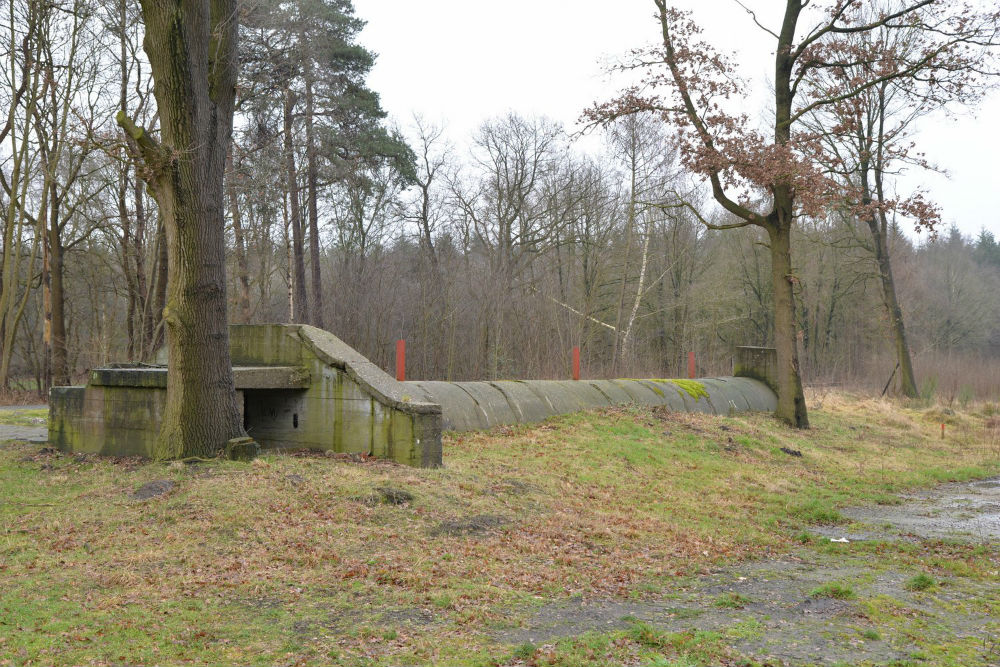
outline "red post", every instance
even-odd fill
[[[399,381],[405,381],[405,340],[401,339],[396,342],[396,379]]]
[[[573,380],[580,380],[580,346],[574,346],[572,352],[572,374]]]
[[[941,439],[944,439],[945,437],[945,424],[943,423],[941,423]]]
[[[690,379],[694,379],[696,375],[695,364],[695,355],[694,351],[690,351],[688,357],[688,374]]]

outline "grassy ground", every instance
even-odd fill
[[[542,606],[565,601],[661,599],[692,576],[738,562],[828,548],[802,532],[811,524],[840,521],[839,505],[897,502],[893,494],[907,488],[997,474],[1000,455],[994,407],[955,413],[850,397],[828,396],[810,412],[814,428],[798,433],[763,415],[721,418],[630,408],[568,416],[535,426],[445,437],[443,470],[427,470],[317,455],[267,455],[252,463],[161,464],[58,455],[17,443],[0,445],[0,664],[533,664],[740,664],[729,640],[760,630],[743,626],[727,632],[665,632],[643,624],[539,646],[504,639]],[[996,581],[997,549],[882,547],[880,558],[915,569],[928,558],[977,581]],[[870,632],[912,622],[887,600],[863,599],[863,611],[878,621]],[[138,487],[156,479],[175,483],[170,493],[142,501],[131,496]],[[722,597],[719,607],[740,604]]]
[[[44,426],[47,420],[48,414],[48,408],[29,408],[5,407],[0,410],[0,425],[31,426]]]

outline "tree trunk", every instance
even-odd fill
[[[249,323],[251,315],[249,289],[249,275],[247,257],[239,199],[234,182],[236,176],[233,168],[232,155],[229,155],[229,178],[227,186],[230,208],[230,215],[233,227],[237,265],[239,294],[238,298],[241,321],[245,323]]]
[[[68,366],[66,339],[63,250],[59,224],[58,205],[52,211],[49,233],[49,264],[51,333],[51,380],[54,385],[59,386],[70,385]]]
[[[777,384],[776,391],[778,398],[776,416],[798,428],[808,428],[809,424],[799,368],[796,324],[795,320],[794,289],[795,277],[792,272],[790,249],[790,224],[780,221],[767,227],[770,242],[774,296],[774,339],[777,367]]]
[[[311,80],[307,76],[305,89],[306,97],[306,146],[307,168],[307,190],[310,264],[312,296],[311,305],[311,323],[320,328],[324,328],[322,288],[318,223],[318,180],[317,149],[313,128],[314,100]]]
[[[892,333],[894,346],[899,368],[902,394],[915,399],[919,394],[904,325],[902,311],[898,301],[887,244],[888,240],[885,228],[879,229],[878,223],[873,219],[868,222],[875,244],[875,251],[882,287],[882,294],[889,320]]]
[[[154,317],[149,320],[154,326],[154,332],[150,339],[149,352],[155,352],[164,344],[165,328],[163,320],[166,306],[169,266],[169,262],[166,235],[164,223],[161,217],[158,223],[157,231],[155,273],[154,306]]]
[[[224,169],[231,136],[236,75],[237,6],[236,0],[141,0],[146,30],[144,48],[149,58],[162,129],[162,146],[154,141],[120,112],[117,119],[139,145],[164,224],[168,260],[167,303],[164,311],[169,363],[166,403],[161,429],[153,454],[159,459],[214,455],[231,439],[245,435],[236,400],[229,350],[225,271]]]
[[[902,392],[906,397],[915,398],[919,395],[903,321],[902,311],[898,301],[891,265],[888,243],[888,223],[884,209],[879,209],[877,217],[873,216],[869,219],[869,229],[872,234],[882,286],[883,298],[889,318],[897,360],[899,365]],[[884,202],[885,134],[886,106],[886,89],[883,85],[879,90],[878,125],[878,141],[874,167],[874,178],[877,197],[880,202]],[[867,199],[869,186],[866,169],[862,179]]]
[[[303,235],[299,199],[299,192],[294,154],[292,117],[295,101],[295,95],[290,89],[286,89],[283,113],[283,126],[286,167],[286,189],[289,201],[289,208],[292,243],[292,266],[290,272],[292,276],[292,322],[309,323],[309,311],[306,292],[305,277]]]
[[[795,277],[792,271],[790,247],[791,233],[794,222],[794,187],[786,181],[780,179],[773,185],[774,207],[765,226],[770,238],[774,300],[774,339],[776,351],[778,404],[776,416],[798,428],[809,428],[806,404],[802,386],[799,362],[794,290]],[[785,14],[775,56],[775,111],[774,140],[776,145],[786,147],[791,141],[791,115],[793,95],[791,81],[794,64],[792,49],[798,18],[803,6],[802,0],[787,0]]]

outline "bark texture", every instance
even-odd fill
[[[236,76],[237,0],[143,0],[141,4],[146,30],[144,49],[149,57],[162,128],[161,143],[154,141],[120,112],[118,120],[139,146],[145,163],[145,174],[163,217],[168,263],[168,275],[164,313],[169,361],[166,409],[154,456],[161,459],[212,455],[224,448],[228,440],[244,435],[236,398],[230,361],[226,306],[223,186],[226,159],[231,137]]]
[[[289,219],[292,242],[292,259],[293,263],[291,292],[292,296],[292,322],[309,323],[309,311],[306,288],[303,232],[292,128],[295,102],[295,93],[286,88],[283,111],[283,127],[286,168],[286,189],[289,205]]]

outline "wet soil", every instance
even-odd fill
[[[38,422],[31,425],[0,424],[0,442],[16,440],[37,443],[46,443],[48,438],[47,420],[39,418]],[[0,412],[5,412],[29,410],[39,410],[48,407],[42,403],[38,405],[20,405],[0,406]]]
[[[842,515],[859,524],[846,531],[842,527],[832,526],[823,527],[816,531],[825,536],[843,538],[850,540],[906,540],[949,539],[983,543],[1000,541],[1000,478],[961,483],[946,484],[929,491],[901,496],[902,504],[849,508],[841,511]]]
[[[9,441],[24,441],[34,443],[44,443],[48,441],[48,428],[44,424],[36,426],[28,426],[0,424],[0,442]]]
[[[901,497],[901,504],[849,509],[841,512],[853,522],[845,526],[817,527],[817,542],[781,559],[749,563],[682,580],[662,591],[656,599],[635,601],[581,599],[548,604],[511,615],[509,628],[495,632],[496,640],[513,646],[527,642],[538,645],[593,632],[625,630],[640,622],[665,632],[710,631],[719,633],[729,649],[746,659],[770,665],[940,664],[926,646],[973,646],[958,664],[1000,666],[1000,619],[989,616],[989,607],[978,602],[1000,600],[1000,577],[939,575],[929,591],[910,591],[914,571],[899,571],[853,542],[861,540],[904,541],[909,545],[942,540],[979,545],[996,557],[1000,552],[1000,478],[961,484],[948,484],[926,492]],[[882,622],[867,606],[870,601],[889,608],[902,621]],[[849,590],[842,600],[822,592],[830,583],[841,583]],[[830,544],[846,538],[848,543]]]

